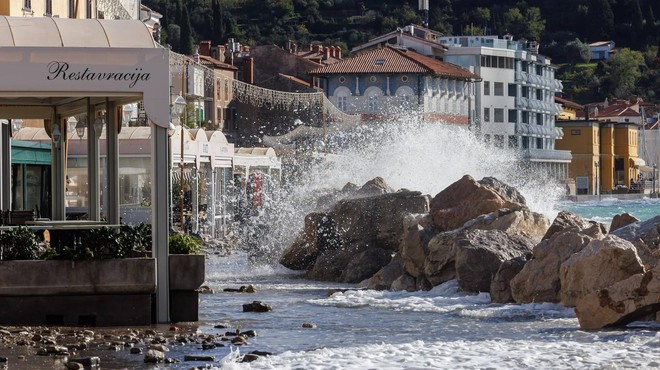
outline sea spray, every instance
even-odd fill
[[[563,187],[551,179],[544,173],[535,172],[521,158],[518,149],[498,148],[478,138],[466,127],[410,119],[383,123],[365,123],[349,131],[335,132],[331,130],[326,142],[290,161],[289,168],[297,166],[295,178],[290,178],[277,195],[267,200],[261,212],[244,223],[241,228],[244,239],[250,245],[251,255],[263,262],[276,263],[283,249],[291,244],[302,227],[305,215],[315,210],[319,197],[335,192],[350,182],[359,186],[376,177],[382,177],[389,186],[396,190],[401,189],[416,190],[433,196],[468,173],[477,180],[485,177],[495,177],[517,188],[525,197],[530,208],[551,218],[556,214],[553,206],[562,194]],[[314,162],[306,161],[313,156],[322,160]]]

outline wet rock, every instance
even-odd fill
[[[214,290],[208,286],[206,285],[202,285],[196,290],[201,294],[214,294]]]
[[[143,352],[142,348],[134,347],[130,349],[130,354],[142,354]]]
[[[316,328],[316,324],[312,323],[303,323],[302,326],[304,328]]]
[[[156,363],[163,362],[165,358],[165,353],[157,350],[149,349],[145,354],[144,358],[144,362],[147,363]]]
[[[191,361],[210,362],[214,362],[216,357],[212,356],[190,355],[185,355],[184,357],[184,361]]]
[[[255,330],[245,330],[247,331],[240,332],[240,335],[248,337],[256,337],[257,334]]]
[[[560,271],[561,293],[561,303],[568,307],[574,307],[582,297],[596,290],[605,288],[619,281],[624,280],[636,274],[643,273],[644,269],[634,247],[631,243],[613,235],[609,235],[604,240],[593,240],[581,251],[573,255],[561,265]]]
[[[357,283],[374,275],[391,261],[393,252],[380,248],[372,248],[352,256],[351,260],[345,268],[340,277],[340,281],[348,283]]]
[[[86,367],[82,364],[74,361],[68,361],[65,365],[67,369],[72,370],[81,370],[85,368]]]
[[[610,224],[609,231],[611,233],[616,230],[633,223],[641,221],[639,219],[628,213],[624,213],[622,214],[618,214],[614,216]]]
[[[79,363],[86,367],[99,366],[100,366],[101,362],[100,358],[95,356],[91,357],[71,358],[69,358],[69,362],[74,362]]]
[[[228,324],[217,324],[213,326],[215,327],[214,328],[218,329],[222,329],[230,327]]]
[[[612,234],[630,242],[636,247],[638,254],[647,270],[660,263],[660,215],[645,221],[635,222],[615,230]]]
[[[503,262],[491,281],[490,292],[492,302],[499,303],[510,303],[515,302],[511,293],[510,280],[521,271],[527,261],[531,256],[531,252],[527,255],[517,257]]]
[[[239,345],[244,345],[248,344],[248,342],[246,338],[242,336],[235,336],[231,341],[232,344]]]
[[[555,234],[560,233],[570,229],[577,230],[583,230],[592,229],[593,226],[597,226],[601,234],[606,235],[608,232],[607,227],[603,224],[593,221],[587,220],[574,213],[567,211],[561,211],[555,218],[543,237],[542,240],[550,239]]]
[[[487,214],[503,208],[518,209],[526,205],[525,199],[515,188],[511,187],[492,177],[477,181],[469,175],[466,175],[437,194],[430,202],[430,213],[435,227],[440,231],[447,231],[459,228],[466,222],[476,218],[481,215]]]
[[[246,363],[255,361],[259,359],[261,357],[255,354],[253,354],[249,353],[244,355],[240,362],[242,362]]]
[[[243,305],[243,312],[265,312],[272,311],[272,307],[259,301],[253,301],[252,303],[244,304]]]
[[[404,270],[408,274],[413,277],[420,277],[423,273],[424,264],[429,252],[428,245],[430,241],[437,232],[433,227],[431,218],[425,214],[409,214],[404,217],[403,222],[403,234],[402,241],[399,248]]]
[[[358,284],[358,288],[363,288],[375,290],[387,290],[392,289],[392,283],[404,273],[403,262],[400,254],[397,253],[391,260],[389,264],[382,268],[370,278],[364,280]]]
[[[561,287],[560,276],[560,268],[562,263],[567,260],[575,253],[579,252],[589,244],[592,240],[605,238],[600,225],[592,223],[588,229],[581,230],[577,228],[570,228],[564,231],[553,234],[550,238],[542,241],[533,248],[533,257],[528,261],[520,272],[510,282],[512,296],[517,303],[548,302],[559,303],[561,299],[560,294]]]
[[[64,346],[59,346],[51,345],[46,347],[45,346],[46,352],[49,354],[62,355],[69,355],[68,348]]]
[[[652,314],[656,314],[660,309],[660,264],[645,273],[635,275],[625,280],[616,283],[606,288],[597,290],[580,299],[575,310],[581,329],[597,329],[615,326],[624,326],[631,322],[645,318]]]

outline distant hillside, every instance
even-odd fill
[[[660,41],[660,22],[656,21],[655,14],[660,14],[660,0],[530,0],[526,1],[500,0],[431,0],[427,18],[418,8],[418,0],[143,0],[142,3],[163,15],[162,42],[170,44],[175,51],[192,55],[194,44],[201,40],[211,40],[213,44],[224,44],[230,39],[248,45],[273,44],[283,46],[290,40],[300,45],[316,42],[341,46],[345,52],[375,36],[390,32],[410,23],[421,24],[428,18],[428,27],[447,34],[462,35],[492,34],[497,35],[511,34],[517,39],[540,40],[540,53],[551,57],[558,64],[588,62],[584,56],[586,44],[596,41],[614,40],[618,48],[628,48],[642,52],[646,66],[639,66],[644,74],[636,84],[648,99],[658,99],[658,45]],[[588,69],[589,89],[594,88],[594,82],[607,91],[597,91],[592,98],[615,94],[611,87],[599,85],[598,72],[608,75],[604,65],[599,68]],[[570,78],[580,79],[579,72],[569,68]]]

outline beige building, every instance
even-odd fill
[[[84,19],[85,18],[96,18],[97,1],[93,0],[5,0],[0,3],[0,15],[11,16],[38,17],[46,16],[51,17]]]

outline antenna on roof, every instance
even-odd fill
[[[429,0],[418,0],[419,10],[422,11],[423,21],[423,26],[428,28],[428,20],[429,4]]]

